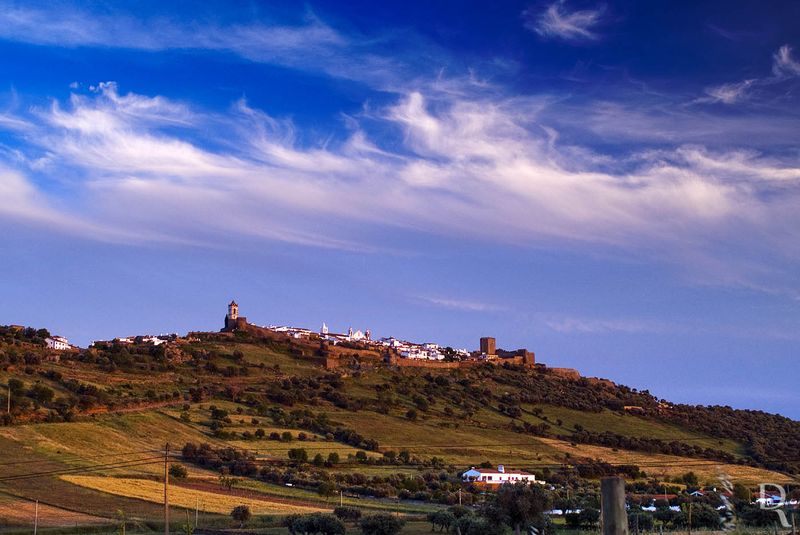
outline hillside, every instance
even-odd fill
[[[678,493],[688,487],[718,486],[721,471],[734,483],[789,482],[799,470],[800,423],[763,412],[669,404],[645,392],[599,380],[560,376],[545,368],[487,364],[463,369],[441,370],[390,366],[360,348],[340,349],[348,364],[328,371],[316,345],[258,332],[194,333],[162,345],[109,343],[85,350],[55,352],[44,347],[45,330],[0,328],[0,382],[10,385],[12,404],[0,427],[0,452],[5,466],[0,481],[0,518],[13,518],[8,512],[34,498],[47,505],[52,524],[110,522],[119,512],[150,525],[160,519],[164,444],[171,443],[170,464],[182,464],[189,473],[174,480],[174,519],[196,507],[206,512],[207,522],[217,521],[237,503],[247,503],[257,514],[272,515],[330,509],[339,499],[366,509],[422,513],[445,504],[468,503],[483,499],[480,488],[460,485],[459,474],[472,466],[501,464],[530,472],[554,486],[556,494],[592,500],[599,476],[622,474],[637,494]]]

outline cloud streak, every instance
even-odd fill
[[[219,247],[244,240],[270,240],[306,246],[365,251],[386,250],[386,237],[402,231],[521,246],[598,247],[655,255],[680,264],[689,257],[695,265],[739,265],[742,258],[760,255],[768,262],[796,264],[800,258],[798,247],[800,172],[796,159],[768,157],[752,150],[710,149],[698,144],[638,151],[621,160],[559,141],[558,131],[545,123],[549,103],[543,99],[453,95],[430,97],[414,91],[361,118],[349,118],[346,136],[299,144],[295,125],[238,101],[226,113],[210,112],[160,96],[120,93],[115,83],[103,83],[87,94],[73,94],[67,103],[56,102],[11,119],[29,125],[23,133],[10,129],[25,140],[24,157],[6,163],[15,168],[13,179],[5,179],[7,203],[2,212],[20,222],[46,221],[44,214],[82,224],[50,226],[93,237],[140,243],[169,241]],[[58,202],[49,192],[56,177],[61,195]],[[460,304],[443,298],[436,305],[454,307]],[[399,138],[385,137],[387,132],[399,132]]]
[[[800,76],[800,63],[798,60],[794,59],[792,49],[789,45],[782,45],[779,49],[773,56],[773,74],[778,77]]]
[[[536,33],[544,39],[556,39],[575,42],[596,40],[600,37],[596,30],[601,23],[605,8],[581,10],[570,10],[567,6],[565,0],[558,0],[541,11],[530,8],[523,13],[526,28]]]
[[[232,22],[224,24],[200,18],[194,20],[183,17],[160,16],[147,18],[135,17],[123,11],[92,11],[81,6],[16,4],[0,1],[0,39],[37,45],[73,48],[86,47],[139,50],[153,53],[165,51],[200,51],[234,55],[248,61],[276,65],[311,73],[357,81],[379,89],[391,91],[418,83],[420,71],[432,75],[449,61],[447,55],[435,45],[410,32],[396,32],[391,35],[369,36],[350,32],[346,35],[323,21],[311,12],[306,13],[301,23],[294,24],[254,21]],[[411,50],[402,61],[395,57],[401,48],[400,43]],[[395,55],[380,53],[385,48],[393,50]],[[415,51],[423,47],[427,52],[422,56]]]

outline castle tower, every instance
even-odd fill
[[[234,301],[232,300],[230,304],[228,306],[228,311],[227,318],[233,321],[235,321],[238,317],[238,304]]]
[[[480,340],[480,352],[488,356],[494,356],[496,353],[496,341],[494,337],[481,337]]]

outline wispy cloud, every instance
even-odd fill
[[[566,334],[600,334],[623,333],[627,334],[648,333],[661,333],[674,331],[675,327],[665,323],[634,319],[612,319],[592,318],[570,317],[566,316],[547,319],[543,322],[548,328],[556,332]]]
[[[478,301],[460,299],[437,296],[421,295],[413,297],[417,300],[433,306],[454,310],[473,312],[497,312],[507,308],[497,304]]]
[[[523,14],[525,27],[544,38],[558,39],[568,41],[580,41],[595,40],[599,38],[596,28],[601,24],[605,10],[604,5],[595,9],[572,10],[568,7],[565,0],[558,0],[543,9],[528,8]]]
[[[747,98],[748,94],[748,90],[756,82],[755,78],[739,82],[724,84],[717,86],[706,88],[706,92],[708,96],[707,100],[713,102],[720,102],[726,104],[733,104],[741,101]]]
[[[744,102],[750,98],[752,90],[758,88],[763,89],[781,84],[789,79],[800,75],[800,63],[792,57],[792,48],[788,45],[783,45],[773,54],[772,71],[772,76],[751,79],[709,87],[705,89],[706,96],[696,99],[695,103],[723,103],[729,105]]]
[[[421,71],[431,75],[448,61],[443,52],[430,42],[421,43],[422,37],[410,33],[382,36],[367,36],[350,31],[345,35],[309,11],[300,24],[283,24],[275,22],[247,21],[223,24],[200,18],[194,20],[181,16],[135,17],[120,8],[92,9],[81,6],[58,4],[29,5],[12,3],[0,0],[0,39],[33,44],[74,48],[85,47],[132,49],[150,52],[170,50],[201,51],[231,54],[252,62],[265,63],[362,82],[378,88],[391,90],[413,84]],[[404,60],[396,59],[405,47],[409,50]],[[388,47],[394,51],[393,55],[379,52]],[[426,54],[417,54],[420,47],[425,47]]]
[[[781,77],[790,76],[800,76],[800,62],[793,58],[792,49],[788,44],[780,47],[778,51],[773,56],[773,66],[772,70],[775,76]]]
[[[110,232],[123,241],[129,232],[138,241],[183,241],[223,247],[238,239],[265,239],[310,246],[366,251],[382,249],[388,240],[375,240],[373,230],[380,227],[385,238],[394,229],[526,246],[556,243],[561,247],[579,247],[586,243],[657,255],[675,262],[704,255],[720,256],[720,262],[736,265],[742,256],[762,255],[766,261],[800,262],[797,203],[800,199],[800,166],[792,156],[768,157],[756,152],[679,144],[671,148],[638,151],[622,158],[559,142],[558,131],[544,121],[548,107],[558,105],[545,99],[474,96],[468,93],[438,94],[434,103],[421,92],[411,92],[362,119],[348,118],[348,133],[337,139],[307,140],[289,120],[275,118],[239,100],[226,112],[211,112],[163,97],[120,92],[115,83],[103,83],[90,92],[12,117],[29,126],[22,136],[21,157],[6,162],[18,178],[7,182],[8,198],[37,199],[27,211],[4,210],[19,221],[33,221],[45,212],[83,221],[87,227],[65,227],[105,240]],[[435,296],[438,305],[478,309],[483,305]],[[48,192],[57,180],[60,203]],[[386,132],[401,132],[400,138],[386,138]]]

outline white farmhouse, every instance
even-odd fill
[[[71,348],[71,346],[66,338],[59,336],[54,336],[46,338],[46,344],[49,349],[58,350],[67,350]]]
[[[472,482],[491,486],[495,485],[499,486],[505,483],[512,483],[523,482],[544,484],[544,481],[536,481],[535,475],[522,471],[506,471],[504,465],[499,465],[497,469],[477,469],[473,467],[462,474],[462,482]]]

